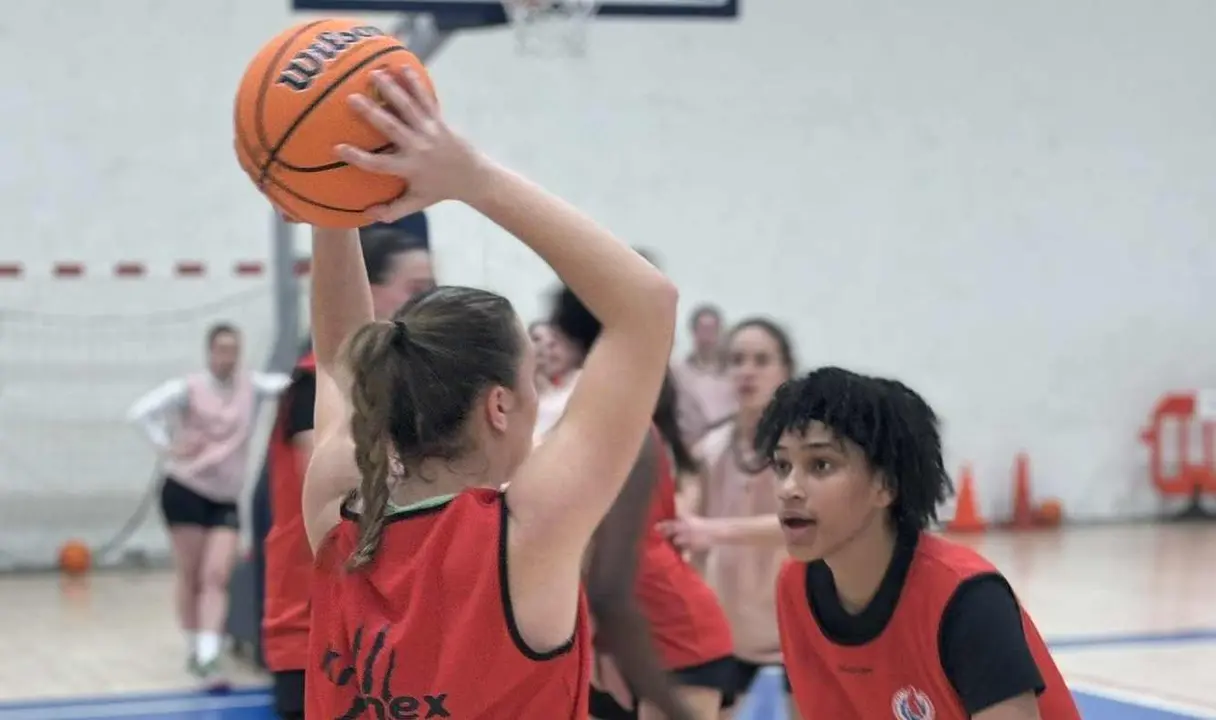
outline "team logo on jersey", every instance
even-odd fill
[[[892,698],[892,710],[896,720],[934,720],[935,716],[934,707],[927,694],[911,686],[907,686],[896,691]]]
[[[349,655],[330,647],[325,652],[319,669],[330,682],[337,686],[351,689],[354,696],[349,706],[338,720],[427,720],[433,718],[452,718],[446,705],[448,693],[400,695],[394,691],[393,675],[397,660],[396,649],[387,650],[387,663],[378,662],[388,643],[389,626],[385,626],[375,635],[370,648],[364,648],[364,627],[357,628]]]

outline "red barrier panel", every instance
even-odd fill
[[[1150,426],[1142,431],[1141,438],[1149,447],[1152,482],[1163,496],[1196,498],[1203,493],[1216,493],[1216,406],[1216,393],[1192,392],[1180,392],[1165,395],[1160,398],[1150,418]],[[1194,445],[1195,439],[1199,441],[1198,453]]]

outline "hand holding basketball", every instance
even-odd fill
[[[437,104],[419,76],[412,68],[406,66],[396,72],[378,71],[373,74],[373,81],[388,109],[362,94],[352,94],[349,99],[352,108],[393,144],[392,148],[376,154],[350,145],[340,145],[335,149],[340,158],[351,165],[369,172],[409,179],[409,188],[402,197],[390,203],[368,208],[368,214],[383,222],[393,221],[444,200],[457,198],[474,183],[483,158],[464,140],[454,133],[442,119]]]

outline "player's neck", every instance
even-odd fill
[[[860,614],[874,598],[891,563],[897,540],[897,533],[884,518],[877,518],[873,527],[867,527],[835,555],[826,561],[831,570],[841,606],[850,614]]]
[[[456,494],[473,487],[499,487],[509,479],[504,474],[502,477],[486,475],[487,463],[483,462],[479,464],[474,461],[432,461],[428,460],[410,474],[404,482],[395,483],[391,496],[392,503],[404,507],[428,500],[432,498]],[[474,468],[482,471],[474,473]]]

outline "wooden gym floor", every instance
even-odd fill
[[[1053,646],[1056,658],[1080,701],[1086,718],[1164,720],[1216,717],[1216,523],[1189,525],[1097,527],[1054,532],[986,535],[969,539],[1005,572]],[[236,690],[220,696],[195,691],[185,670],[183,640],[173,621],[170,577],[161,573],[142,574],[101,574],[79,583],[62,583],[58,577],[0,577],[0,720],[87,720],[95,718],[138,718],[142,720],[271,720],[264,677],[233,660],[228,663]],[[771,714],[754,720],[777,720]]]

